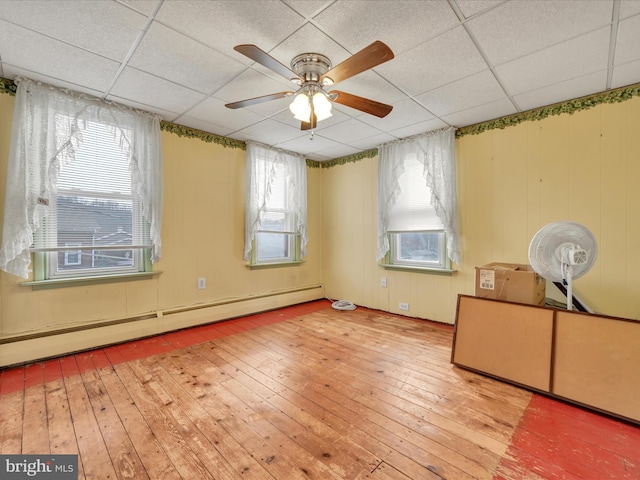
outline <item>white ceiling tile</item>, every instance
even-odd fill
[[[333,0],[283,0],[285,3],[295,10],[301,15],[308,18],[312,18],[333,3]]]
[[[416,0],[379,0],[375,1],[357,0],[349,0],[335,3],[321,13],[314,19],[322,30],[335,39],[353,54],[360,50],[375,40],[380,40],[387,44],[396,54],[400,54],[459,24],[456,15],[446,2],[440,2]]]
[[[352,146],[359,150],[363,151],[372,149],[378,147],[378,146],[398,139],[399,138],[395,136],[387,133],[380,133],[380,134],[360,140],[352,142]]]
[[[467,110],[471,108],[490,103],[505,97],[505,94],[493,75],[489,70],[482,72],[423,94],[416,97],[416,100],[422,105],[437,116],[444,116],[459,111]]]
[[[155,106],[158,108],[172,112],[181,113],[205,98],[202,94],[130,67],[126,67],[110,92],[112,95],[123,98],[128,100],[137,101],[142,104]],[[144,89],[139,87],[144,85]]]
[[[247,109],[242,109],[230,110],[224,106],[224,102],[216,98],[209,97],[204,100],[185,113],[189,117],[199,120],[222,125],[232,131],[240,130],[247,126],[261,121],[265,117]]]
[[[458,6],[460,10],[467,19],[471,17],[496,6],[505,1],[506,0],[455,0],[455,2]]]
[[[322,134],[342,143],[348,144],[353,141],[355,141],[375,135],[380,133],[380,131],[369,125],[355,119],[349,119],[347,121],[319,130]]]
[[[391,104],[405,99],[405,94],[391,83],[373,71],[370,70],[326,88],[327,91],[337,90],[367,98],[384,103]]]
[[[611,87],[616,88],[625,86],[640,82],[640,60],[617,66],[614,68]]]
[[[182,116],[177,119],[175,123],[200,130],[206,132],[211,133],[222,136],[227,136],[233,133],[233,130],[227,127],[221,125],[187,116]]]
[[[0,20],[0,57],[5,65],[39,73],[53,79],[59,79],[67,83],[76,84],[92,90],[102,91],[106,90],[119,67],[118,63],[106,58]]]
[[[492,62],[498,65],[567,40],[611,23],[613,2],[609,0],[530,0],[507,2],[492,10],[471,20],[467,24]]]
[[[157,6],[159,0],[114,0],[146,16],[150,15]]]
[[[352,56],[347,50],[312,24],[308,23],[287,38],[269,53],[272,56],[281,63],[288,67],[291,67],[291,61],[297,56],[303,53],[318,53],[329,58],[333,66],[337,65],[345,59]]]
[[[312,140],[309,132],[308,133],[287,141],[277,144],[278,148],[280,148],[301,153],[311,158],[317,158],[317,156],[312,157],[310,155],[318,151],[322,151],[331,148],[344,148],[344,146],[319,134],[315,133]],[[324,155],[320,156],[324,159],[333,158]]]
[[[640,2],[637,0],[621,0],[620,4],[620,8],[619,15],[620,19],[624,19],[629,17],[640,13]]]
[[[619,22],[617,39],[615,49],[614,65],[619,65],[640,59],[640,14]]]
[[[237,135],[263,143],[273,145],[282,143],[304,135],[306,134],[298,129],[272,119],[265,119],[261,121],[237,132]]]
[[[393,109],[385,118],[379,118],[375,116],[362,114],[356,118],[383,131],[389,131],[394,130],[408,124],[413,124],[431,119],[435,116],[412,98],[393,104]]]
[[[128,99],[123,98],[113,95],[108,95],[107,100],[141,110],[157,114],[164,120],[170,122],[175,121],[177,114],[168,110],[165,110],[152,105],[144,104]]]
[[[386,79],[410,95],[416,95],[486,69],[486,63],[463,28],[459,27],[445,33],[432,40],[413,49],[378,67],[377,71]]]
[[[28,0],[1,0],[0,5],[0,18],[46,35],[117,61],[123,61],[131,45],[144,25],[146,20],[144,16],[116,2],[65,0]],[[52,19],[51,10],[53,2],[55,10],[55,20]]]
[[[502,99],[495,102],[455,113],[442,117],[442,120],[455,127],[461,127],[517,113],[512,103],[507,99]]]
[[[495,68],[506,89],[511,95],[515,95],[582,76],[607,68],[609,28],[603,28],[596,31],[521,58]]]
[[[404,127],[394,130],[389,133],[399,138],[406,138],[415,135],[443,128],[448,126],[448,124],[437,118],[426,121],[408,125]]]
[[[77,92],[84,93],[96,97],[101,97],[103,92],[80,85],[61,80],[57,78],[53,78],[39,73],[14,67],[8,65],[4,65],[2,75],[6,78],[13,79],[17,76],[21,76],[50,85],[54,85],[57,87],[71,90]]]
[[[246,68],[243,64],[170,29],[159,24],[155,24],[148,30],[131,59],[130,65],[139,69],[181,85],[208,94],[218,89]]]
[[[229,103],[271,94],[280,92],[295,91],[299,87],[290,82],[278,81],[255,70],[251,69],[247,69],[226,84],[215,92],[215,96]]]
[[[530,91],[514,96],[514,100],[522,111],[527,110],[542,106],[560,102],[568,98],[575,98],[586,95],[605,90],[607,78],[607,73],[605,69],[601,71],[589,74],[579,78],[574,78],[568,81],[561,82]]]
[[[200,0],[164,1],[156,20],[226,54],[233,55],[235,45],[248,43],[257,45],[268,52],[302,25],[304,19],[292,9],[279,0],[244,1],[229,0],[204,1]]]
[[[350,146],[342,145],[338,145],[320,150],[315,151],[318,155],[322,155],[323,157],[331,159],[343,157],[359,153],[359,150]]]

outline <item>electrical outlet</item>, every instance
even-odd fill
[[[399,308],[400,310],[409,311],[409,304],[407,303],[400,302],[399,304]]]
[[[205,289],[206,287],[206,278],[202,277],[199,277],[197,280],[197,288],[200,289]]]
[[[387,278],[385,277],[381,277],[381,279],[380,286],[383,287],[387,287]]]

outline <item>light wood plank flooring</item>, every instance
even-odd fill
[[[78,453],[81,479],[222,479],[288,480],[305,479],[402,480],[443,479],[640,478],[640,435],[635,427],[532,394],[524,390],[454,367],[450,361],[453,328],[360,308],[349,312],[333,311],[327,301],[292,308],[70,356],[4,371],[0,382],[0,453],[45,454]],[[600,454],[592,468],[562,450],[561,442],[548,443],[553,434],[579,428],[579,438],[563,436],[568,448],[584,455],[589,447],[579,443],[592,434],[590,455],[603,446],[599,434],[605,426],[619,437],[620,449]],[[556,427],[562,420],[574,422],[572,426]],[[541,431],[534,430],[539,423],[548,422]],[[556,412],[550,427],[548,411]],[[532,396],[539,402],[532,411]],[[575,427],[577,418],[585,427]],[[536,452],[547,449],[555,455]]]

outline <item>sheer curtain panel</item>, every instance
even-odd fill
[[[118,146],[124,163],[124,170],[130,172],[130,190],[140,204],[143,219],[149,224],[149,238],[140,237],[132,242],[136,247],[151,248],[151,262],[157,261],[161,255],[162,177],[162,162],[160,138],[160,121],[157,116],[84,95],[60,89],[27,79],[18,77],[13,119],[6,186],[2,245],[0,249],[0,269],[26,279],[35,237],[40,238],[44,222],[56,202],[60,171],[76,162],[76,155],[92,137],[91,128],[96,125],[106,130]],[[100,183],[103,177],[98,170],[91,183]],[[40,245],[54,250],[61,245]],[[98,157],[96,165],[101,164]]]
[[[306,161],[302,155],[278,149],[254,142],[247,142],[246,158],[245,227],[245,237],[244,260],[250,260],[254,241],[263,221],[266,206],[270,197],[276,174],[276,169],[279,164],[284,167],[287,198],[287,208],[294,216],[294,230],[300,237],[300,259],[304,258],[306,254],[306,246],[308,241],[306,229],[307,213],[307,190]]]
[[[417,160],[422,166],[424,184],[431,192],[430,203],[446,234],[447,242],[447,253],[450,259],[456,263],[460,262],[459,230],[458,221],[454,143],[455,129],[451,127],[380,145],[378,156],[378,242],[377,261],[381,260],[390,248],[388,235],[392,228],[392,211],[401,192],[400,178],[405,170],[405,162]]]

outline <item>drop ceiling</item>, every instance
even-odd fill
[[[20,75],[154,112],[167,121],[239,140],[253,140],[304,154],[306,158],[322,161],[354,154],[387,142],[451,125],[461,127],[561,101],[640,82],[640,0],[225,0],[0,0],[0,77],[12,79]],[[319,123],[312,140],[289,111],[290,97],[236,110],[225,108],[226,103],[296,88],[289,81],[233,50],[236,44],[254,44],[286,66],[299,53],[314,52],[325,55],[336,65],[377,39],[391,47],[396,58],[338,84],[340,90],[392,105],[394,110],[383,119],[334,103],[333,116]]]

